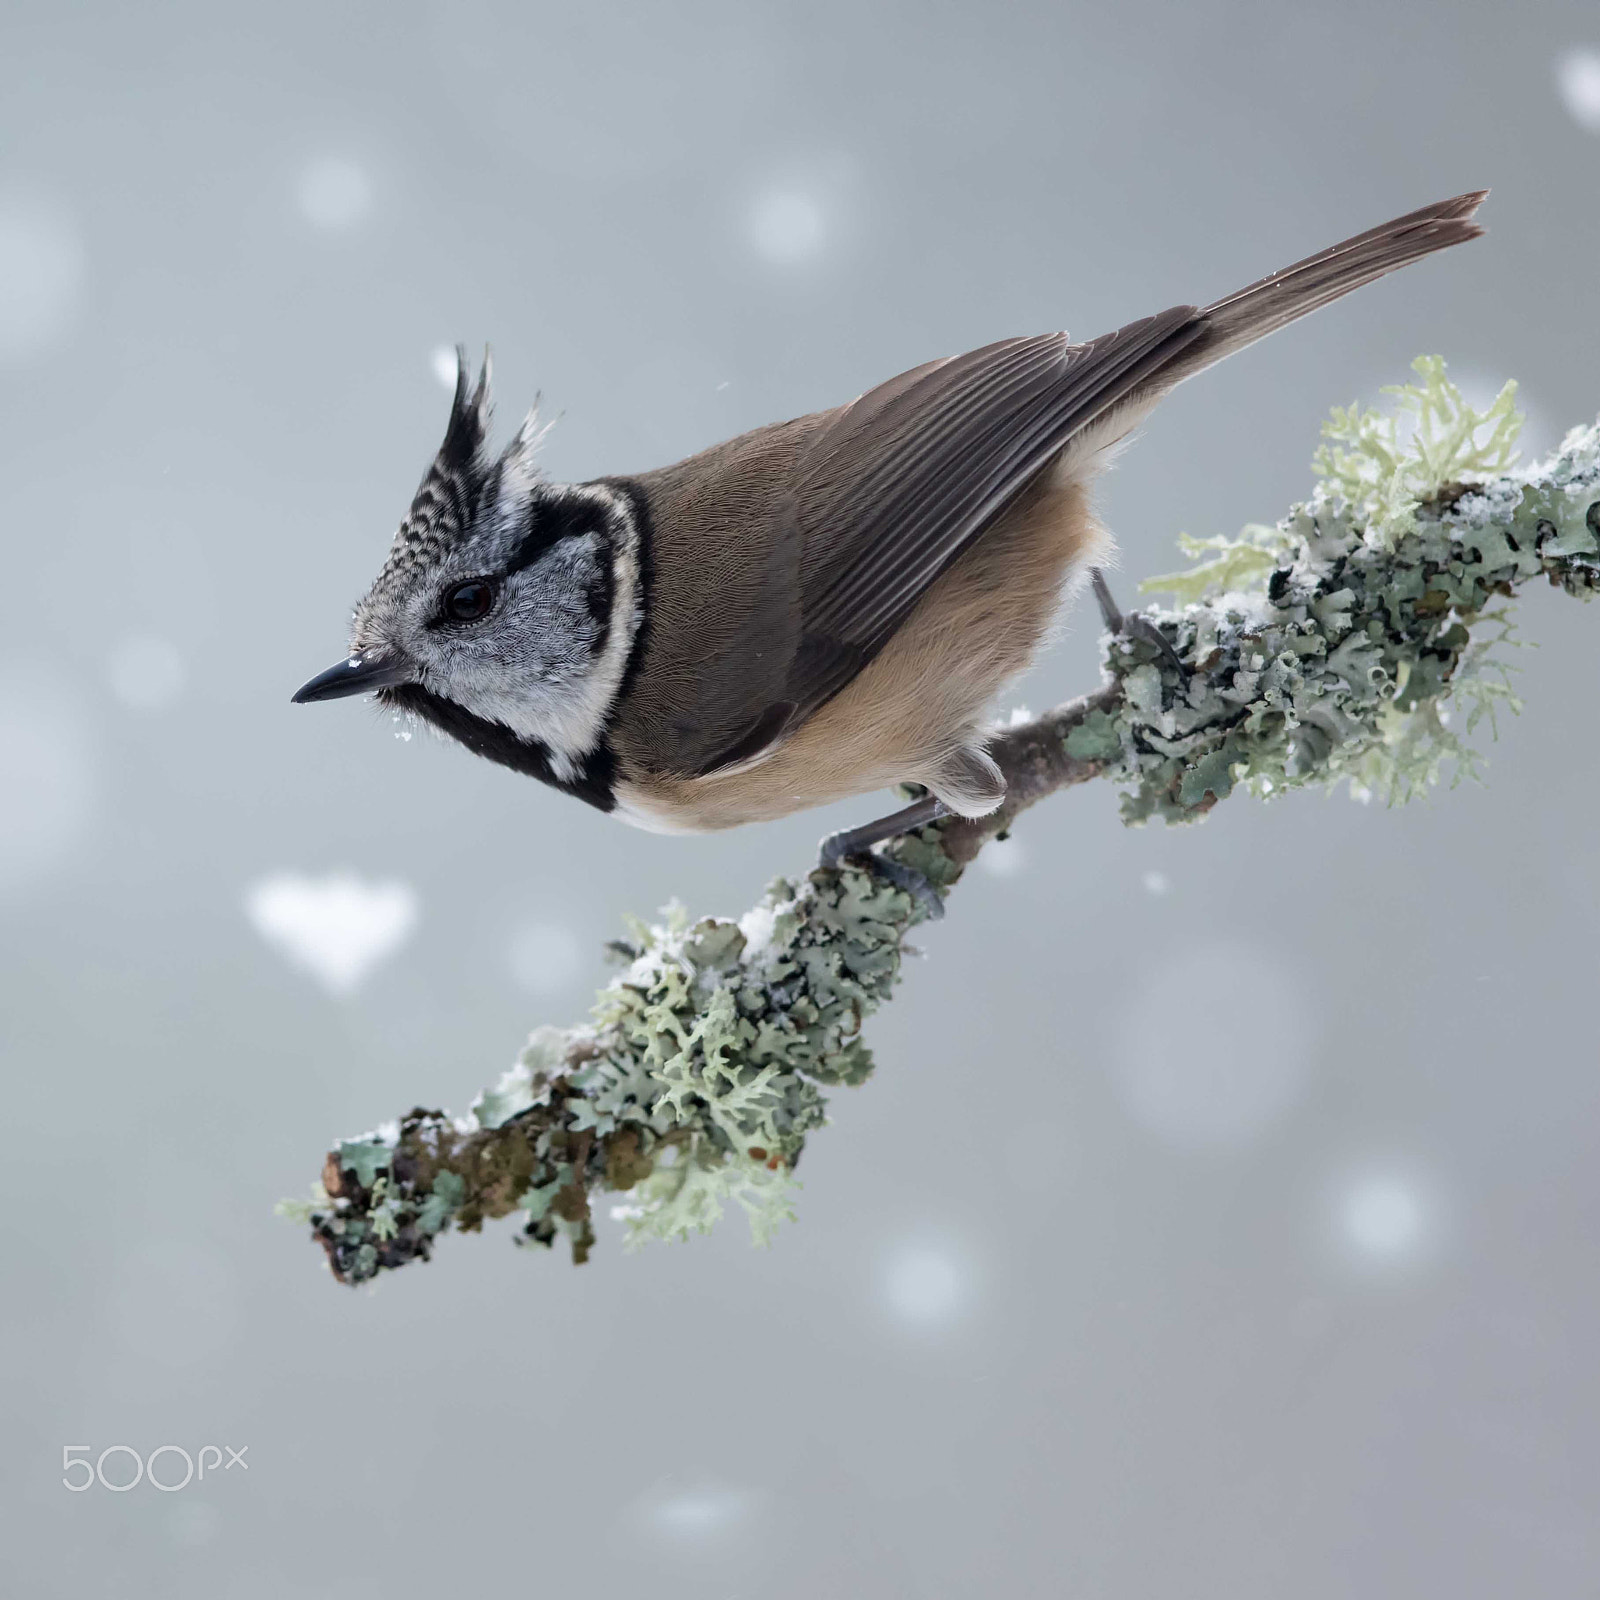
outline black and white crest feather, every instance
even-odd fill
[[[468,528],[493,471],[487,448],[490,419],[492,362],[487,350],[476,385],[469,394],[470,368],[465,346],[457,346],[458,369],[451,412],[445,436],[397,532],[380,583],[417,567],[436,565],[444,550],[461,538]]]

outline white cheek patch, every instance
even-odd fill
[[[603,739],[639,625],[641,604],[638,534],[626,504],[606,490],[588,486],[580,493],[605,505],[615,536],[609,549],[612,569],[612,606],[604,648],[581,667],[552,677],[549,664],[531,650],[528,661],[508,671],[503,661],[478,666],[466,661],[440,677],[439,689],[477,715],[499,723],[525,739],[547,747],[552,771],[557,780],[570,783],[581,775],[583,763]],[[605,547],[592,533],[585,541],[603,560]],[[576,584],[581,576],[576,563],[564,581]],[[550,574],[554,583],[564,582],[560,570]]]

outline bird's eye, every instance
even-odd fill
[[[443,608],[446,616],[453,621],[468,622],[480,619],[489,611],[494,599],[494,588],[489,582],[481,579],[474,579],[456,586],[445,596]]]

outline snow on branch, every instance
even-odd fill
[[[1480,758],[1465,737],[1499,709],[1517,710],[1503,648],[1513,641],[1504,602],[1536,578],[1586,600],[1600,588],[1600,424],[1573,430],[1550,460],[1518,470],[1512,384],[1482,414],[1467,406],[1437,358],[1419,358],[1416,383],[1394,387],[1398,415],[1341,408],[1324,427],[1313,495],[1274,526],[1248,526],[1238,538],[1182,542],[1197,564],[1142,586],[1176,594],[1182,609],[1144,612],[1175,649],[1182,671],[1151,640],[1127,632],[1103,642],[1106,681],[1093,693],[998,734],[992,748],[1010,784],[1005,807],[977,823],[952,819],[885,848],[947,894],[982,846],[1044,795],[1095,777],[1118,785],[1127,823],[1196,821],[1239,788],[1265,798],[1302,786],[1347,784],[1354,795],[1403,802],[1441,779],[1475,774]],[[862,1027],[895,990],[906,932],[927,914],[910,894],[851,864],[775,883],[743,917],[693,919],[674,906],[659,925],[637,924],[586,1025],[537,1028],[514,1066],[461,1117],[423,1108],[330,1150],[311,1199],[279,1208],[311,1229],[339,1280],[355,1284],[429,1255],[439,1238],[515,1214],[520,1244],[549,1246],[563,1237],[580,1263],[594,1244],[593,1207],[604,1203],[625,1220],[630,1244],[706,1231],[737,1204],[760,1244],[793,1215],[794,1167],[835,1086],[862,1084],[874,1068]]]

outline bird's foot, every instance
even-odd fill
[[[827,848],[834,840],[825,840],[821,856],[821,866],[836,870],[847,861],[908,894],[922,909],[929,919],[936,920],[945,916],[942,898],[926,875],[898,861],[869,849],[833,854]]]
[[[931,794],[897,812],[860,827],[828,836],[820,846],[819,865],[835,870],[848,860],[910,895],[931,920],[944,917],[943,898],[926,875],[898,861],[875,852],[873,846],[925,826],[949,814],[946,808]]]
[[[1182,676],[1187,676],[1187,671],[1173,644],[1149,618],[1140,613],[1123,614],[1117,606],[1106,583],[1102,568],[1091,568],[1091,582],[1105,627],[1115,636],[1139,640],[1155,647],[1164,660]]]

